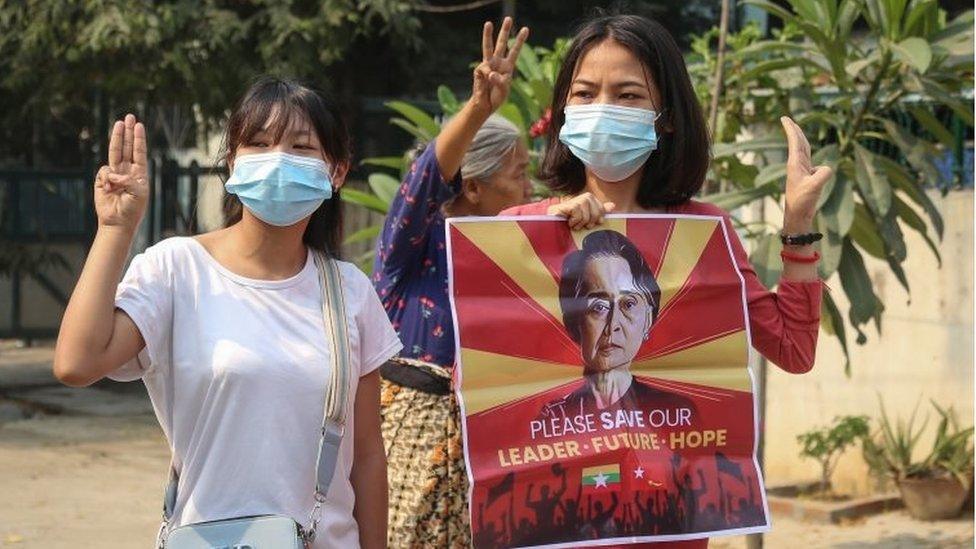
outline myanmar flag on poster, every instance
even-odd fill
[[[734,262],[730,243],[737,237],[719,217],[676,215],[609,216],[603,225],[588,231],[571,232],[562,219],[535,217],[451,220],[447,227],[451,291],[458,347],[458,397],[462,407],[466,458],[469,465],[471,526],[474,547],[585,546],[608,540],[660,541],[765,531],[768,527],[766,499],[755,456],[756,420],[752,383],[747,367],[750,348],[743,280]]]
[[[620,483],[620,466],[617,464],[583,468],[581,482],[584,489],[589,488],[598,489],[602,488],[609,489],[615,489],[619,487]]]

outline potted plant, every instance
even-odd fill
[[[915,423],[918,405],[906,423],[899,419],[894,424],[889,420],[882,401],[881,406],[880,428],[877,433],[864,439],[863,455],[872,473],[892,479],[898,487],[909,513],[917,519],[926,520],[950,519],[958,516],[967,497],[973,478],[973,427],[960,428],[952,408],[944,409],[933,401],[933,405],[940,417],[931,452],[924,459],[917,461],[913,459],[916,447],[925,430],[927,420],[916,430]]]
[[[832,426],[812,430],[798,435],[797,439],[801,446],[800,457],[816,460],[820,464],[821,474],[819,485],[814,493],[810,494],[814,499],[833,500],[843,499],[843,497],[832,493],[831,482],[831,477],[839,459],[846,449],[866,437],[869,433],[869,419],[865,416],[845,416],[836,418]]]

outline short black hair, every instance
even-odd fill
[[[639,15],[599,15],[583,23],[574,36],[556,79],[551,107],[551,123],[548,128],[546,153],[539,174],[552,190],[564,194],[578,194],[585,189],[585,167],[559,139],[559,132],[565,120],[564,110],[572,82],[579,62],[590,49],[607,39],[611,39],[630,50],[648,70],[651,78],[660,91],[662,104],[655,106],[662,111],[657,125],[670,129],[658,140],[658,149],[647,159],[636,200],[642,208],[673,206],[685,203],[699,191],[705,180],[710,160],[710,143],[708,129],[679,47],[669,32],[658,22]]]
[[[262,130],[269,117],[278,109],[270,131],[275,142],[279,141],[289,126],[293,116],[305,117],[316,135],[331,166],[348,165],[351,161],[351,141],[341,108],[330,96],[308,84],[291,79],[274,76],[263,76],[256,79],[243,96],[228,120],[222,147],[223,160],[229,165],[239,146],[244,145],[258,132]],[[327,200],[312,214],[303,236],[303,243],[338,259],[342,238],[342,206],[339,189],[335,189],[331,198]],[[226,193],[222,202],[226,227],[241,220],[242,206],[240,199],[234,194]]]
[[[599,230],[591,233],[584,237],[581,248],[568,254],[563,261],[559,286],[559,296],[564,325],[572,339],[579,344],[581,338],[580,321],[586,310],[585,304],[581,302],[581,296],[584,290],[583,275],[587,262],[596,257],[619,257],[626,261],[636,286],[645,297],[651,308],[651,324],[655,323],[659,309],[660,288],[650,268],[642,254],[632,242],[620,233],[612,230]]]

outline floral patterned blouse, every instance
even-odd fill
[[[449,300],[445,224],[442,205],[454,196],[460,185],[459,174],[449,181],[441,176],[433,140],[412,165],[390,207],[378,244],[372,280],[390,319],[404,346],[400,356],[421,360],[449,368],[453,366],[455,358],[453,322]]]

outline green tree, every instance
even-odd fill
[[[833,425],[812,430],[801,434],[797,436],[797,441],[801,445],[800,456],[817,461],[821,469],[821,476],[819,490],[822,495],[827,495],[830,489],[830,480],[840,457],[846,449],[869,435],[869,419],[865,416],[844,416],[835,418]]]
[[[28,0],[0,2],[0,140],[11,148],[0,152],[0,157],[11,156],[30,163],[57,163],[63,151],[53,142],[44,147],[45,134],[60,129],[71,129],[70,137],[77,139],[79,127],[99,138],[108,131],[92,116],[95,111],[102,120],[114,115],[106,109],[182,109],[189,119],[211,124],[220,120],[253,76],[268,72],[286,74],[323,84],[329,68],[353,60],[364,43],[381,38],[409,49],[417,45],[418,20],[412,13],[414,2],[407,0],[303,0],[222,2],[218,0],[166,0],[155,2],[136,0]],[[37,149],[48,151],[48,158],[30,158]],[[78,149],[77,142],[67,152]]]
[[[939,174],[933,160],[945,149],[954,147],[955,138],[944,122],[946,113],[972,127],[973,107],[958,94],[973,87],[973,11],[966,12],[950,21],[934,0],[787,0],[788,8],[766,0],[745,0],[782,20],[784,27],[769,40],[748,29],[729,40],[733,47],[725,59],[725,90],[715,136],[713,176],[734,190],[706,197],[729,210],[770,196],[778,203],[782,190],[784,141],[777,135],[762,137],[783,113],[791,116],[808,131],[818,162],[833,166],[836,176],[824,190],[816,225],[822,233],[820,273],[825,279],[837,273],[850,304],[846,320],[857,332],[858,344],[866,341],[863,325],[873,322],[880,333],[883,307],[865,267],[864,254],[884,260],[906,291],[911,291],[902,265],[908,255],[903,231],[919,232],[940,262],[937,242],[943,234],[943,219],[925,191],[938,183]],[[780,272],[775,233],[768,227],[747,227],[757,241],[751,259],[767,285],[776,282]],[[714,73],[715,59],[708,36],[695,44],[697,59],[692,68],[701,100],[710,99],[709,75]],[[836,335],[847,352],[846,321],[829,293],[824,294],[823,328]],[[741,130],[748,129],[761,135],[743,139]],[[754,154],[747,164],[741,153]]]

